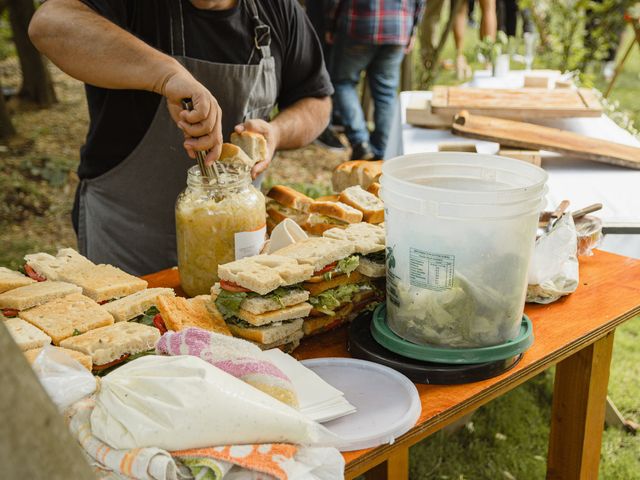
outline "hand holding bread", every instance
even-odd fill
[[[236,125],[234,134],[232,134],[231,141],[239,146],[250,156],[253,152],[260,157],[254,159],[256,162],[251,171],[252,178],[254,179],[268,167],[274,155],[279,143],[279,131],[270,123],[260,119],[251,119],[242,124]],[[264,143],[260,138],[264,138]]]

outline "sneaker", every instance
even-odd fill
[[[372,151],[368,142],[363,142],[352,145],[351,160],[370,160],[374,158],[374,154]]]
[[[330,126],[329,126],[320,134],[316,140],[316,142],[322,146],[331,150],[338,150],[343,151],[346,147],[340,140],[338,136]]]

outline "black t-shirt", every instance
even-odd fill
[[[275,61],[279,91],[277,101],[280,110],[305,97],[324,97],[332,94],[333,90],[324,65],[320,44],[303,10],[295,0],[255,0],[260,19],[271,28],[271,53]],[[141,140],[152,120],[161,98],[158,94],[133,90],[113,90],[85,85],[91,122],[86,141],[81,151],[81,161],[78,171],[80,178],[93,178],[111,169],[127,157]],[[259,53],[252,54],[254,42],[254,23],[246,0],[238,0],[236,6],[228,10],[200,10],[194,7],[189,0],[182,0],[186,57],[221,63],[246,64],[252,56],[251,63],[256,65],[260,59]],[[87,5],[108,19],[165,53],[171,54],[169,9],[165,0],[81,0]]]

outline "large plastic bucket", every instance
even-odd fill
[[[496,345],[517,337],[521,324],[527,285],[527,272],[534,245],[539,213],[545,204],[547,173],[535,166],[521,161],[496,156],[467,153],[424,153],[401,156],[384,162],[381,180],[381,197],[385,204],[385,215],[387,251],[387,307],[389,327],[398,335],[414,343],[463,348]]]

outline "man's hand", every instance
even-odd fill
[[[160,90],[161,94],[166,97],[169,111],[172,118],[183,132],[185,137],[184,147],[191,158],[195,158],[197,150],[210,150],[206,158],[206,162],[209,166],[219,158],[223,141],[222,136],[221,109],[215,97],[185,69],[178,69],[167,78]],[[181,101],[186,98],[191,98],[193,106],[193,111],[185,111]]]
[[[242,124],[236,125],[234,130],[238,133],[242,133],[243,131],[247,131],[261,134],[265,137],[267,144],[267,158],[263,161],[256,164],[252,169],[251,174],[254,179],[268,167],[278,147],[280,139],[280,133],[277,127],[270,123],[260,119],[251,119]]]

